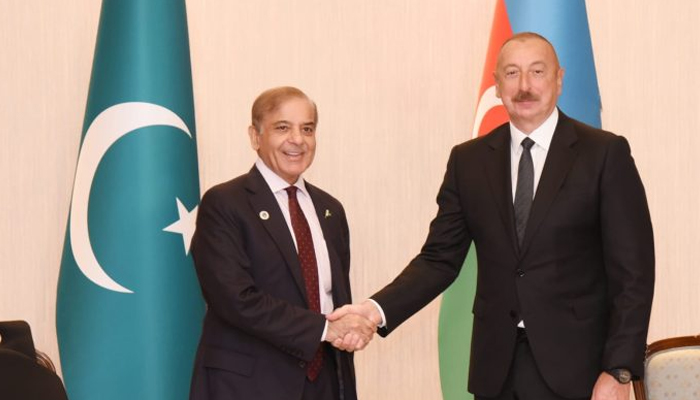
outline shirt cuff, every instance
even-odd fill
[[[381,323],[377,326],[380,328],[385,328],[386,326],[386,318],[382,307],[374,300],[370,298],[368,300],[374,304],[378,310],[380,314],[381,318]]]
[[[328,320],[325,321],[324,329],[322,333],[321,340],[321,342],[324,342],[326,339],[327,332],[328,328],[328,324],[329,324]]]

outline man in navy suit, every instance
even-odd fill
[[[281,86],[262,93],[252,106],[252,123],[249,129],[250,141],[259,158],[248,173],[208,190],[201,201],[192,248],[195,265],[207,306],[202,335],[196,357],[190,399],[195,400],[253,399],[258,400],[357,400],[352,354],[334,349],[329,343],[353,330],[354,346],[362,347],[368,342],[377,326],[363,317],[354,316],[329,322],[325,318],[334,308],[351,302],[349,232],[344,210],[340,202],[327,193],[305,181],[301,175],[311,164],[315,154],[318,117],[316,105],[300,89]]]
[[[652,228],[644,189],[630,152],[628,142],[622,137],[592,127],[572,119],[556,108],[564,74],[552,45],[540,35],[521,32],[507,41],[500,50],[495,74],[496,90],[511,119],[487,135],[453,147],[437,200],[439,208],[421,252],[393,282],[360,305],[347,306],[330,316],[331,320],[353,312],[363,314],[381,325],[380,334],[386,335],[442,292],[457,276],[472,242],[476,248],[478,268],[468,389],[480,400],[560,400],[564,399],[629,400],[630,380],[641,377],[654,285],[654,249]],[[353,349],[352,345],[338,339],[337,346]]]

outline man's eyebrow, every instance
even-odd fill
[[[282,119],[284,120],[273,121],[272,123],[273,125],[284,124],[292,125],[294,124],[290,121],[286,120]],[[316,123],[312,121],[307,121],[309,122],[302,122],[301,125],[306,126],[310,126],[308,125],[314,126],[317,124]]]
[[[502,69],[515,68],[519,68],[519,65],[518,65],[514,63],[508,63],[510,64],[506,64],[500,67]]]

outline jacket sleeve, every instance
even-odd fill
[[[460,201],[458,183],[457,151],[453,149],[450,156],[443,182],[437,195],[438,213],[431,223],[429,233],[421,251],[391,283],[371,297],[381,306],[386,318],[386,326],[378,332],[385,336],[414,314],[425,306],[449,286],[457,278],[472,240],[464,216]]]
[[[644,188],[630,152],[629,145],[623,137],[616,137],[608,147],[601,185],[600,209],[601,213],[601,231],[603,246],[605,270],[608,280],[608,296],[611,307],[609,314],[608,334],[606,339],[602,366],[604,370],[622,367],[629,368],[634,376],[643,377],[643,362],[653,295],[655,262],[653,232]]]

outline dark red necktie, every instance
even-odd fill
[[[289,208],[292,226],[296,240],[298,255],[302,273],[304,279],[308,303],[311,311],[320,312],[319,284],[318,269],[316,256],[310,228],[297,199],[297,187],[291,186],[285,189],[287,191]],[[307,376],[310,381],[314,381],[317,377],[321,369],[323,362],[323,346],[320,345],[313,359],[307,366]]]

